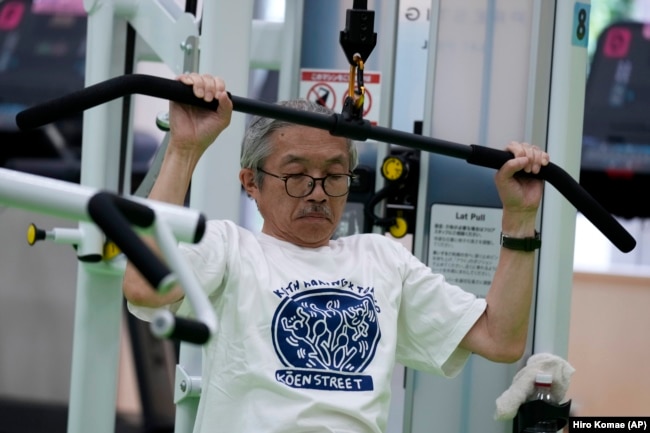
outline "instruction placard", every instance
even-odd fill
[[[340,113],[349,90],[349,70],[301,69],[300,92],[300,97],[319,103],[331,109],[337,113]],[[365,92],[364,108],[363,117],[374,125],[378,123],[379,117],[380,72],[364,71],[363,77]]]
[[[468,291],[482,297],[486,295],[491,283],[498,262],[500,247],[499,243],[502,209],[496,208],[439,204],[432,204],[431,209],[430,230],[428,256],[428,265],[433,271],[444,275],[448,281],[459,286]]]

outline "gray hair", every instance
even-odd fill
[[[250,123],[245,133],[243,140],[240,162],[241,168],[249,168],[254,170],[256,174],[256,184],[262,185],[263,174],[256,169],[263,166],[266,160],[272,152],[272,148],[270,137],[274,131],[291,126],[295,126],[295,124],[287,121],[263,117],[255,117]],[[295,99],[293,100],[278,102],[278,105],[293,109],[326,115],[334,114],[333,110],[313,102],[303,99]],[[358,152],[353,140],[346,138],[350,162],[350,170],[352,170],[358,165]]]

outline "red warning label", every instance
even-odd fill
[[[347,96],[349,92],[349,70],[327,70],[305,69],[301,71],[300,93],[300,97],[316,102],[331,109],[336,112],[340,112]],[[363,114],[364,118],[374,124],[378,124],[379,111],[378,107],[379,99],[381,77],[379,72],[364,71],[363,80],[365,91],[364,106],[364,110]]]

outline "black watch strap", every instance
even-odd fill
[[[500,243],[503,247],[508,249],[522,251],[531,252],[541,247],[541,237],[539,232],[535,231],[534,237],[517,238],[509,236],[501,232]]]

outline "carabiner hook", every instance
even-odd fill
[[[363,116],[363,110],[365,98],[365,87],[363,78],[364,64],[363,60],[357,52],[353,57],[354,64],[350,65],[349,81],[348,86],[348,96],[344,102],[343,113],[346,119],[362,120]]]

